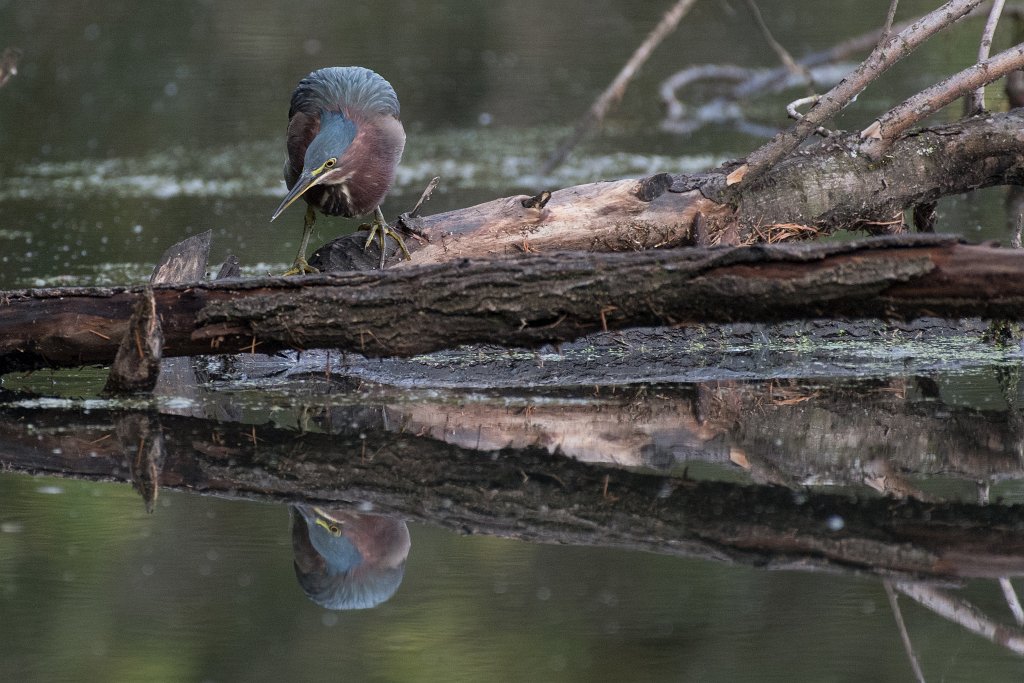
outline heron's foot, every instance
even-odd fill
[[[321,272],[317,269],[309,264],[304,256],[298,256],[295,260],[291,269],[287,271],[282,275],[286,277],[298,275],[315,274]]]
[[[373,242],[375,237],[379,236],[381,255],[381,268],[383,264],[386,244],[386,237],[391,237],[397,244],[403,255],[406,260],[411,260],[411,255],[401,235],[380,218],[376,218],[370,225],[369,230],[369,235],[364,245],[364,252]]]

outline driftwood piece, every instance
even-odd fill
[[[140,447],[137,437],[121,444],[118,425],[125,418],[150,420],[148,434],[160,436],[163,465],[158,475],[160,486],[227,496],[322,504],[354,504],[467,533],[483,533],[540,542],[613,547],[771,567],[863,571],[910,578],[996,577],[1024,575],[1024,507],[923,502],[826,493],[659,476],[604,468],[550,455],[539,448],[502,449],[491,456],[406,433],[386,433],[364,429],[333,433],[317,433],[145,413],[9,409],[0,414],[0,462],[6,469],[123,482]]]
[[[920,236],[812,246],[661,250],[632,254],[567,254],[375,271],[155,286],[154,293],[165,336],[164,356],[273,351],[285,348],[338,348],[371,356],[408,356],[470,343],[490,343],[529,347],[575,339],[592,332],[655,325],[841,317],[911,318],[920,316],[1024,318],[1024,255],[1020,251],[962,244],[950,237]],[[63,288],[0,292],[0,371],[111,362],[140,288]]]
[[[468,258],[492,258],[557,251],[630,251],[695,244],[691,227],[698,213],[725,222],[729,209],[705,198],[696,190],[673,192],[669,190],[675,180],[670,174],[658,174],[647,178],[585,184],[535,196],[521,195],[494,200],[477,206],[419,218],[400,217],[399,226],[408,226],[428,240],[406,240],[412,256],[412,261],[402,261],[390,250],[389,262],[394,267],[431,263],[446,263]],[[363,249],[365,238],[359,233],[339,238],[317,250],[309,262],[322,271],[366,269],[366,263],[376,259],[375,247],[368,256]]]

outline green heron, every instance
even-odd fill
[[[291,505],[292,539],[296,577],[307,596],[321,606],[331,609],[363,609],[373,607],[391,598],[401,584],[410,547],[410,536],[405,521],[380,515],[357,513],[340,508],[324,508],[302,504]]]
[[[386,236],[394,238],[407,258],[409,254],[401,238],[384,220],[380,204],[391,185],[405,145],[405,133],[399,118],[399,100],[391,84],[369,68],[351,66],[324,68],[314,71],[301,80],[292,95],[287,133],[287,157],[284,168],[284,177],[289,191],[271,218],[275,219],[300,196],[307,202],[302,241],[290,275],[317,272],[307,262],[305,256],[317,209],[327,215],[352,217],[375,213],[364,251],[380,233],[382,263]]]

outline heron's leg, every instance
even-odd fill
[[[379,268],[384,269],[386,237],[389,236],[396,241],[406,260],[411,260],[411,256],[400,234],[390,227],[386,221],[379,206],[374,210],[374,219],[369,232],[370,233],[364,245],[364,251],[369,247],[375,237],[380,233],[380,248],[381,254]]]
[[[317,269],[309,265],[306,259],[305,255],[312,232],[316,217],[313,206],[307,204],[307,209],[305,214],[303,234],[298,253],[293,264],[293,267],[284,274],[286,276],[309,274],[320,272]]]

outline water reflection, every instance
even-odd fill
[[[552,573],[538,587],[514,572],[528,563],[503,559],[498,580],[488,574],[472,599],[509,605],[570,602],[571,585],[551,576],[573,575],[604,549],[642,550],[674,558],[665,582],[684,587],[709,559],[718,572],[747,568],[827,571],[855,581],[861,605],[883,596],[883,582],[898,597],[883,621],[859,611],[841,629],[841,638],[857,629],[899,628],[926,672],[942,656],[928,646],[937,623],[948,621],[995,643],[1013,658],[1024,651],[1024,632],[1006,624],[1005,608],[986,596],[1002,591],[1011,607],[1017,596],[1009,579],[1024,576],[1024,508],[1015,504],[1023,469],[1015,451],[1022,438],[1016,387],[994,375],[835,381],[806,386],[779,380],[531,392],[432,392],[415,397],[368,385],[360,389],[341,379],[307,375],[290,390],[245,396],[201,387],[190,393],[189,410],[160,398],[150,405],[0,396],[0,466],[7,470],[132,483],[150,503],[158,491],[191,491],[226,498],[261,499],[291,509],[290,540],[295,576],[310,601],[332,611],[378,606],[389,622],[415,608],[417,620],[463,589],[445,582],[445,595],[431,597],[427,580],[441,580],[430,547],[417,545],[425,559],[406,575],[411,537],[404,520],[467,534],[520,539],[573,551],[561,564],[529,570]],[[742,621],[750,595],[721,616],[692,587],[672,600],[674,611],[698,610],[699,622]],[[994,393],[988,383],[1004,387],[1000,403],[981,410],[975,404]],[[795,582],[784,601],[820,604],[822,596],[801,598]],[[632,578],[642,556],[632,553],[623,570]],[[245,418],[273,414],[273,422],[251,424]],[[910,599],[942,618],[923,618]],[[644,583],[637,599],[661,595]],[[978,497],[978,481],[993,487],[988,497]],[[773,617],[786,607],[761,605]],[[538,615],[524,607],[523,624]],[[287,394],[290,404],[267,403]],[[169,513],[158,503],[155,519]]]
[[[296,576],[302,589],[311,600],[327,609],[340,610],[372,608],[390,599],[401,584],[410,547],[410,536],[405,522],[391,517],[353,512],[345,508],[312,506],[299,504],[290,506],[292,543]]]
[[[310,401],[270,410],[275,422],[255,425],[234,419],[218,403],[238,400],[218,391],[204,408],[216,418],[194,417],[202,411],[127,410],[119,404],[42,401],[13,400],[0,416],[0,463],[11,469],[129,480],[152,503],[160,488],[171,487],[284,501],[299,496],[324,510],[353,503],[442,527],[540,542],[612,547],[757,565],[861,571],[915,578],[999,577],[1024,574],[1024,508],[1008,503],[1019,499],[1024,470],[1016,449],[1024,439],[1024,426],[1011,393],[1002,411],[981,410],[957,403],[964,394],[958,384],[908,380],[835,382],[808,388],[777,381],[755,383],[725,382],[630,389],[605,387],[599,395],[549,392],[542,396],[435,393],[410,402],[406,394],[375,387],[376,400],[354,403],[350,384],[332,397],[332,381],[306,377],[301,384]],[[380,552],[343,533],[335,549],[334,576],[351,568],[353,547],[368,562]],[[331,531],[334,511],[312,518],[298,513],[315,535]]]

